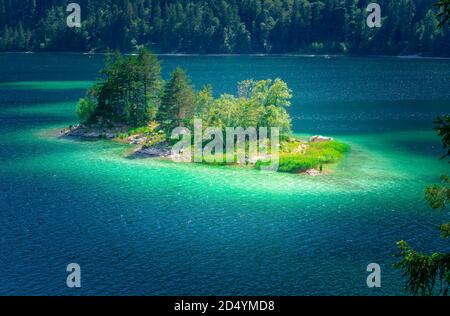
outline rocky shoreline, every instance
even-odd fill
[[[168,143],[164,142],[163,143],[159,143],[152,146],[145,146],[145,145],[141,147],[133,153],[134,158],[135,157],[144,158],[172,158],[171,147]]]
[[[111,128],[99,127],[87,127],[80,125],[74,125],[60,131],[60,137],[75,138],[85,140],[99,140],[103,139],[108,140],[114,140],[118,142],[133,145],[141,145],[138,149],[133,152],[132,156],[142,158],[171,158],[171,146],[166,142],[158,143],[152,146],[145,145],[147,138],[139,135],[133,135],[119,140],[119,136],[127,132],[127,127],[115,127]]]
[[[120,127],[108,128],[90,128],[80,125],[74,125],[62,130],[61,131],[61,137],[71,137],[85,139],[90,139],[94,140],[101,139],[113,139],[117,137],[120,133],[124,132],[124,129]]]

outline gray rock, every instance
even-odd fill
[[[311,142],[318,142],[333,141],[334,139],[330,137],[327,137],[319,135],[314,135],[316,136],[312,136],[309,140]]]
[[[315,169],[309,169],[304,172],[304,173],[309,176],[314,176],[312,177],[319,176],[321,174],[320,171],[319,171]]]
[[[82,137],[91,138],[99,138],[101,137],[101,133],[94,131],[93,132],[89,132],[84,134],[83,136],[82,134]]]
[[[143,146],[142,148],[135,152],[135,154],[139,156],[150,157],[169,157],[171,154],[171,148],[168,143],[162,142],[164,143],[159,143],[152,146]]]
[[[116,137],[116,133],[106,129],[85,128],[85,127],[78,125],[74,126],[73,126],[67,130],[63,131],[62,134],[63,136],[74,137],[82,138],[95,139],[105,138],[112,139]]]

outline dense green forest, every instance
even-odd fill
[[[158,53],[322,53],[353,54],[385,54],[392,55],[421,53],[427,55],[450,56],[450,31],[448,27],[438,28],[436,0],[203,0],[77,0],[72,1],[50,0],[0,0],[0,51],[105,51],[109,49],[127,51],[132,51],[138,46],[143,45]],[[68,28],[66,24],[66,7],[69,2],[77,2],[81,5],[82,28]],[[370,29],[366,24],[366,8],[369,2],[377,2],[381,5],[382,27]]]

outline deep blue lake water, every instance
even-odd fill
[[[290,109],[295,132],[299,134],[325,134],[350,144],[351,152],[332,175],[317,178],[225,168],[174,164],[152,160],[131,160],[126,158],[128,147],[106,142],[86,142],[55,138],[51,131],[76,123],[75,106],[89,84],[97,78],[104,57],[72,54],[0,54],[0,214],[0,295],[61,295],[403,295],[401,272],[394,269],[396,241],[403,239],[422,251],[449,250],[449,244],[439,238],[438,225],[448,219],[448,215],[431,212],[423,198],[424,187],[448,171],[448,163],[439,160],[440,143],[432,128],[433,118],[450,110],[450,60],[439,59],[284,57],[228,56],[163,56],[164,78],[178,65],[187,69],[196,87],[212,83],[216,95],[235,92],[237,82],[246,79],[283,78],[293,90],[294,98]],[[66,285],[66,266],[73,262],[80,264],[82,272],[82,289],[69,289]],[[382,288],[370,289],[366,286],[367,265],[373,262],[381,264]]]

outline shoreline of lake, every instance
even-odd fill
[[[230,54],[213,53],[209,54],[181,53],[155,53],[156,56],[167,57],[292,57],[315,58],[323,58],[327,59],[332,58],[388,58],[411,59],[449,60],[450,56],[433,56],[423,55],[419,53],[416,53],[404,55],[358,55],[326,53],[317,54],[311,53],[292,53],[272,54],[268,53]],[[77,52],[39,51],[2,51],[0,54],[28,54],[26,55],[34,54],[39,55],[50,54],[83,55],[89,56],[102,55],[108,55],[108,52]],[[134,55],[137,53],[131,52],[125,52],[124,55]]]

